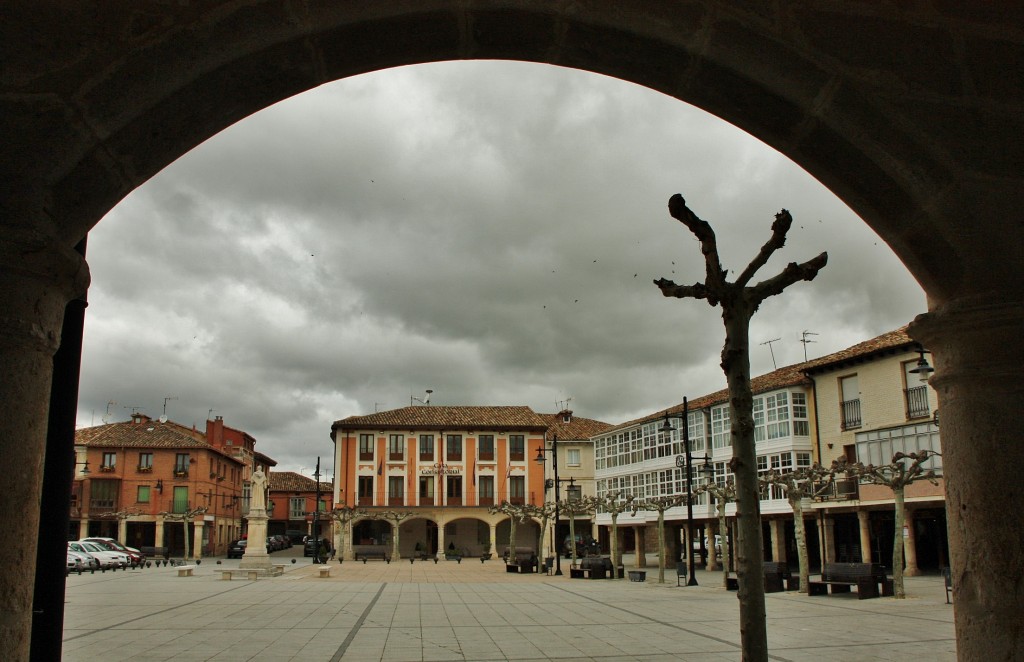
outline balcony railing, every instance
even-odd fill
[[[509,502],[514,505],[521,505],[525,504],[525,496],[512,496],[509,498]]]
[[[373,496],[358,496],[358,506],[373,506]]]
[[[842,429],[845,430],[861,427],[862,423],[861,408],[861,403],[860,399],[855,399],[841,402],[841,413]]]
[[[923,385],[906,389],[905,396],[907,419],[911,419],[929,417],[931,413],[928,397],[927,386]]]
[[[478,460],[482,461],[494,461],[494,454],[493,450],[489,451],[480,451]]]
[[[422,506],[432,506],[437,505],[435,496],[425,496],[421,495],[419,498],[419,504]]]
[[[815,494],[817,499],[823,501],[836,500],[840,501],[853,500],[857,500],[859,495],[858,482],[856,479],[838,479],[828,484],[820,483],[815,484]]]
[[[510,453],[510,461],[525,461],[525,452],[522,450],[512,450]]]
[[[405,502],[404,496],[388,496],[388,506],[404,506],[404,500]]]
[[[187,468],[178,467],[174,471],[174,477],[179,478],[188,478],[189,473]]]
[[[374,459],[373,452],[367,452],[359,451],[359,461],[371,461]]]
[[[447,499],[447,506],[459,506],[463,505],[463,496],[448,496]]]
[[[486,497],[482,496],[478,498],[479,506],[490,506],[494,505],[494,500],[493,496]]]
[[[146,466],[141,465],[137,467],[137,471],[140,473],[151,473],[152,471],[152,466],[146,465],[148,466]]]

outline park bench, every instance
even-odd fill
[[[849,593],[852,587],[857,587],[858,599],[876,598],[880,595],[887,596],[893,595],[893,580],[887,577],[883,566],[878,564],[862,563],[825,563],[820,580],[808,582],[808,595],[827,595],[830,590],[832,594],[841,593]]]
[[[362,560],[364,564],[371,559],[382,560],[390,564],[390,555],[388,555],[384,549],[365,549],[355,552],[355,560],[357,561]]]
[[[577,578],[600,579],[608,578],[613,569],[610,558],[602,557],[584,557],[580,562],[578,567],[570,569],[570,578]]]
[[[177,567],[177,576],[180,577],[192,577],[196,566],[192,565],[181,565]]]
[[[517,547],[512,555],[507,547],[503,556],[505,560],[507,573],[532,573],[536,571],[538,564],[538,560],[536,554],[532,548],[522,547]]]
[[[168,559],[169,557],[169,551],[167,547],[142,546],[139,551],[147,558],[153,559],[158,557]]]
[[[787,563],[774,561],[763,561],[764,587],[765,593],[778,592],[782,592],[788,590],[796,590],[798,587],[798,580],[794,577],[790,571]]]

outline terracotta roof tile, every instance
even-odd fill
[[[270,491],[286,491],[315,492],[317,483],[313,478],[307,477],[295,472],[280,472],[270,471],[268,474],[268,483]],[[320,481],[321,491],[325,493],[330,493],[333,489],[332,483]]]
[[[587,440],[611,428],[611,424],[591,419],[574,416],[570,416],[570,423],[563,423],[563,413],[556,414],[538,414],[547,422],[549,434],[557,434],[559,440]]]
[[[382,430],[406,429],[410,430],[423,429],[433,430],[446,429],[490,430],[505,429],[527,429],[539,431],[546,429],[546,420],[525,406],[438,406],[430,405],[406,407],[363,416],[351,416],[334,422],[331,430],[344,429],[376,428]]]
[[[214,447],[207,442],[205,433],[170,421],[163,422],[143,416],[140,424],[129,421],[108,424],[76,430],[75,435],[75,444],[93,448],[127,447],[132,448],[177,449],[204,449],[221,454],[236,461],[241,461],[225,450]]]

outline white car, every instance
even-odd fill
[[[71,548],[69,543],[67,552],[69,557],[73,556],[77,558],[82,562],[82,571],[90,571],[100,569],[100,564],[97,558],[88,553],[75,551]]]
[[[125,555],[121,553],[105,549],[98,544],[85,541],[73,541],[69,543],[69,547],[74,551],[90,554],[98,560],[101,568],[126,568],[130,563],[129,558]]]
[[[69,551],[67,552],[66,575],[67,575],[73,572],[80,572],[85,569],[85,563],[82,558],[76,553]]]

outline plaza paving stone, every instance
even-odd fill
[[[274,562],[287,564],[284,575],[272,579],[222,581],[219,570],[237,567],[238,560],[205,559],[192,577],[181,577],[170,567],[68,577],[62,658],[70,662],[104,660],[291,660],[309,662],[542,660],[611,662],[638,661],[740,660],[737,596],[721,588],[721,574],[697,570],[698,587],[677,587],[674,572],[666,571],[666,584],[657,583],[657,568],[647,567],[647,582],[569,579],[567,561],[560,576],[507,574],[501,561],[362,563],[331,563],[332,578],[318,578],[317,566],[286,551],[274,554]],[[766,595],[770,657],[780,662],[847,662],[902,661],[912,656],[939,662],[956,660],[952,605],[946,604],[942,578],[935,576],[906,578],[908,599],[880,598],[860,601],[852,594],[811,597],[793,592]]]

